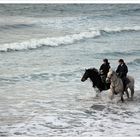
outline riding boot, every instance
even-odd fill
[[[126,82],[124,77],[122,78],[123,86],[123,91],[127,90],[126,89]]]
[[[126,90],[126,84],[125,83],[123,84],[124,90],[125,92]]]
[[[104,84],[104,89],[107,90],[106,80],[106,76],[105,75],[101,75],[101,79],[103,84]]]

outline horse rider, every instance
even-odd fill
[[[110,66],[110,62],[109,64],[108,59],[103,59],[103,63],[100,67],[99,71],[101,76],[102,82],[106,84],[107,73],[109,72]]]
[[[124,90],[125,92],[126,86],[129,82],[130,82],[127,77],[128,69],[128,68],[123,59],[119,59],[118,63],[119,61],[119,64],[116,71],[117,75],[121,78],[123,82]]]

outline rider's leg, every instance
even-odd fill
[[[125,78],[121,78],[123,83],[123,89],[125,92],[126,88]]]

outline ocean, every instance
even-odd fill
[[[0,136],[42,136],[46,137],[63,136],[68,136],[81,137],[86,136],[90,137],[95,136],[140,136],[140,52],[140,4],[53,4],[0,4],[0,92]],[[81,82],[81,78],[84,73],[86,68],[99,68],[104,58],[108,59],[113,70],[116,70],[120,58],[124,59],[129,69],[128,75],[135,77],[135,88],[134,101],[129,101],[125,96],[125,102],[121,104],[118,97],[111,101],[108,97],[109,92],[105,91],[101,92],[99,97],[96,97],[96,92],[92,87],[92,83],[88,79],[85,83]]]

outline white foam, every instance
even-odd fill
[[[21,42],[15,43],[4,44],[0,46],[0,51],[4,51],[7,52],[5,51],[18,50],[22,50],[31,49],[38,48],[44,45],[47,46],[57,46],[62,45],[75,43],[73,42],[81,40],[85,38],[93,38],[99,36],[100,36],[100,32],[98,31],[89,31],[87,32],[82,32],[78,34],[69,35],[58,37],[50,37],[42,39],[32,39],[28,41]]]
[[[103,30],[104,31],[110,33],[114,32],[131,31],[140,31],[140,26],[135,26],[131,27],[118,27],[110,28],[106,27],[101,29],[90,28],[88,31],[82,32],[75,34],[63,36],[55,37],[49,37],[41,39],[32,39],[27,41],[21,42],[9,43],[0,45],[0,51],[9,51],[20,50],[33,49],[38,48],[44,45],[46,46],[50,46],[55,47],[61,45],[71,44],[77,41],[78,41],[89,38],[93,38],[99,36],[101,36]]]
[[[104,31],[110,33],[115,32],[118,33],[116,32],[130,31],[140,31],[140,26],[133,26],[129,27],[131,26],[125,27],[117,27],[113,26],[115,27],[111,26],[113,27],[108,27],[94,28],[90,28],[91,31],[96,30],[101,31],[99,32]]]

